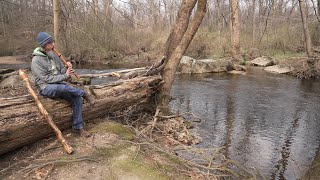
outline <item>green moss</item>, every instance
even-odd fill
[[[91,132],[95,133],[100,132],[106,132],[115,134],[119,135],[122,139],[127,140],[132,140],[134,139],[134,135],[132,131],[129,129],[123,126],[122,124],[113,122],[103,122],[99,124],[92,129]]]
[[[113,148],[100,148],[95,151],[94,155],[98,157],[111,157],[115,156],[119,153],[119,149],[117,148],[111,147]]]
[[[246,63],[249,61],[243,60],[242,61],[241,60],[239,64],[244,66],[248,64]]]
[[[123,143],[115,143],[117,144],[113,144],[112,147],[107,147],[97,148],[94,153],[95,158],[96,157],[100,157],[110,159],[110,158],[118,156],[122,154],[124,149],[125,149],[130,145]]]
[[[192,122],[190,121],[186,121],[183,123],[185,123],[187,128],[189,129],[194,128],[194,126]]]
[[[139,179],[152,180],[150,179],[163,180],[172,179],[173,176],[174,178],[175,179],[186,179],[186,177],[181,175],[177,175],[174,171],[171,166],[164,164],[155,163],[150,161],[145,161],[144,157],[138,156],[134,161],[132,157],[126,155],[131,153],[126,153],[126,154],[121,157],[121,156],[117,159],[112,161],[113,163],[112,168],[113,166],[113,171],[120,176],[125,172],[127,176],[138,177]]]

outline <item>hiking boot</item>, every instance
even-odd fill
[[[83,129],[72,129],[72,132],[77,134],[81,136],[82,137],[83,137],[87,138],[91,136],[91,134],[87,131]]]
[[[90,95],[86,92],[85,92],[83,96],[84,99],[93,107],[95,105],[95,101],[94,97]]]

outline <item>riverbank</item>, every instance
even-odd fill
[[[68,155],[64,154],[60,145],[54,137],[47,138],[31,145],[16,150],[0,157],[0,179],[78,179],[82,178],[87,179],[177,179],[189,179],[190,175],[184,173],[179,169],[185,169],[176,159],[160,152],[157,152],[148,147],[147,143],[141,143],[135,136],[132,130],[121,124],[107,119],[101,119],[87,123],[88,130],[93,134],[90,138],[80,138],[68,131],[64,132],[65,136],[67,140],[75,150],[75,155]]]
[[[214,127],[214,132],[211,131],[207,134],[202,134],[201,137],[210,137],[204,141],[211,143],[212,140],[217,140],[218,144],[227,148],[221,151],[231,158],[239,158],[240,161],[243,156],[237,156],[238,150],[249,150],[240,154],[247,157],[244,162],[250,166],[250,157],[254,157],[252,161],[256,163],[257,159],[265,160],[260,163],[268,162],[266,147],[262,147],[255,141],[260,140],[264,143],[277,143],[276,146],[281,148],[271,149],[275,154],[286,153],[279,150],[289,149],[293,154],[290,159],[286,156],[282,159],[273,155],[273,164],[267,164],[266,167],[275,167],[277,171],[269,173],[278,176],[288,173],[286,177],[294,177],[290,168],[296,168],[286,164],[282,169],[281,162],[289,161],[289,165],[299,162],[303,162],[303,164],[299,164],[299,170],[307,164],[310,160],[296,160],[295,157],[304,158],[301,154],[298,156],[294,153],[302,151],[306,154],[314,149],[299,149],[291,144],[301,147],[307,147],[303,143],[295,141],[310,135],[305,135],[296,139],[295,131],[314,132],[309,128],[304,131],[304,126],[299,126],[299,124],[309,124],[311,118],[304,114],[306,108],[309,110],[316,109],[312,112],[317,112],[317,97],[312,95],[316,93],[316,89],[317,85],[311,86],[310,82],[302,81],[291,77],[271,75],[260,68],[252,68],[258,72],[252,73],[249,71],[246,76],[229,75],[224,73],[214,74],[203,74],[207,78],[192,79],[199,75],[186,75],[182,77],[193,80],[184,83],[177,78],[176,81],[179,85],[176,90],[180,90],[187,93],[185,97],[174,94],[174,96],[181,105],[177,104],[180,110],[194,113],[198,116],[202,117],[201,113],[209,113],[210,118],[202,122],[207,123],[211,123],[214,116],[217,124],[203,124],[207,127]],[[292,125],[292,127],[281,127],[276,137],[281,138],[275,142],[268,140],[276,138],[264,137],[266,128],[270,127],[269,123],[275,121],[270,124],[278,127],[272,127],[269,132],[274,132],[279,126],[279,118],[281,122],[285,120],[282,125]],[[139,138],[129,142],[126,139],[125,142],[131,144],[133,143],[138,146],[148,141]],[[246,155],[246,153],[250,153],[250,149],[254,149],[263,154]],[[286,118],[282,118],[283,111],[278,110],[286,105]],[[200,164],[208,165],[210,162],[203,161]],[[220,140],[226,137],[226,142],[220,142]],[[199,101],[195,101],[198,95],[204,97],[199,97]],[[230,81],[223,77],[230,76]],[[237,147],[244,144],[249,146],[243,147]],[[274,110],[271,109],[277,105],[280,105]],[[249,126],[242,128],[243,123]],[[239,141],[239,133],[243,133]],[[150,154],[157,153],[157,151],[151,151]],[[182,86],[189,83],[190,87]],[[293,169],[295,175],[298,169]],[[313,134],[312,137],[317,137],[317,134]],[[296,117],[290,118],[294,113]],[[265,168],[264,165],[257,170]],[[233,137],[236,132],[237,138]],[[255,149],[260,147],[261,151]],[[286,129],[288,132],[281,132]],[[190,171],[187,167],[183,172],[187,170]],[[254,89],[258,85],[262,86]],[[272,103],[268,104],[272,98]],[[182,109],[185,105],[187,109]],[[58,143],[55,149],[58,149]],[[199,153],[203,150],[197,150]],[[172,151],[173,154],[178,151]],[[70,163],[77,164],[78,158],[75,163]],[[307,117],[308,123],[305,122]],[[246,101],[250,99],[250,103]],[[123,142],[122,138],[119,142]],[[213,107],[218,108],[213,110]],[[223,114],[226,109],[226,114]],[[48,156],[49,160],[52,157]],[[220,84],[225,82],[227,84]],[[211,104],[216,102],[218,104]],[[176,148],[174,146],[171,150]],[[60,148],[60,155],[62,151]],[[80,147],[81,145],[75,145]],[[184,154],[184,152],[178,155]],[[252,95],[257,94],[257,96]]]
[[[131,114],[131,110],[137,107],[131,107],[126,110],[119,112],[112,112],[105,118],[99,118],[86,123],[88,130],[93,134],[91,138],[85,139],[75,136],[68,131],[63,132],[72,147],[76,148],[76,154],[69,156],[64,154],[60,144],[52,137],[48,139],[42,140],[9,153],[0,157],[1,178],[7,179],[14,178],[19,179],[24,178],[28,179],[37,178],[58,179],[71,177],[83,177],[88,178],[89,175],[95,178],[111,177],[115,179],[127,178],[128,179],[201,179],[207,178],[214,179],[221,176],[226,177],[250,177],[254,176],[255,172],[252,173],[243,169],[240,164],[223,156],[223,148],[208,148],[202,149],[184,144],[193,144],[192,134],[187,131],[187,126],[192,127],[192,114],[186,114],[189,118],[188,122],[180,114],[169,117],[158,117],[158,121],[153,129],[149,130],[154,119],[153,114]],[[8,98],[27,94],[21,84],[17,82],[8,87],[0,90],[1,97]],[[130,119],[131,115],[139,119]],[[78,171],[80,167],[85,169]],[[121,124],[114,121],[121,121]],[[195,117],[196,121],[200,120]],[[190,137],[191,141],[187,141]]]
[[[227,70],[231,62],[232,66],[245,65],[249,65],[251,61],[259,57],[267,58],[272,59],[273,65],[280,65],[273,71],[281,71],[284,69],[291,72],[285,73],[285,74],[299,78],[303,79],[316,78],[316,79],[320,77],[320,70],[319,55],[316,53],[314,58],[308,58],[304,53],[300,52],[283,52],[273,51],[263,54],[257,50],[252,50],[244,53],[242,56],[243,59],[238,62],[237,61],[233,61],[231,57],[225,57],[221,55],[212,55],[207,57],[209,58],[204,60],[220,61],[225,63],[223,64],[230,63],[224,68],[218,63],[221,69],[217,68],[212,72],[223,72]],[[125,56],[121,55],[112,55],[108,58],[103,59],[95,57],[83,57],[71,56],[67,58],[69,60],[73,62],[76,69],[95,69],[99,70],[112,69],[123,68],[121,67],[132,68],[151,66],[158,61],[159,53],[160,52],[152,51],[146,52],[139,52],[138,54]],[[0,64],[2,68],[12,69],[23,68],[28,68],[31,61],[31,57],[23,56],[7,56],[3,57],[0,57]],[[80,61],[76,60],[80,58]],[[281,70],[278,68],[281,67]],[[238,68],[234,68],[237,70]]]

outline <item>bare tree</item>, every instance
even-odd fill
[[[318,10],[318,14],[320,14],[320,0],[317,0]]]
[[[305,44],[305,49],[308,56],[308,57],[312,56],[312,50],[311,39],[308,26],[307,15],[306,3],[305,0],[299,0],[300,11],[301,13],[301,17],[303,25]]]
[[[256,35],[255,30],[256,30],[255,28],[256,24],[255,26],[256,22],[256,16],[255,12],[256,4],[256,0],[252,0],[252,47],[256,46],[255,45],[255,35],[256,37],[255,33]]]
[[[162,111],[168,107],[171,89],[174,79],[177,67],[183,54],[184,54],[193,38],[199,27],[206,12],[207,0],[183,0],[182,4],[178,14],[176,23],[167,41],[164,55],[165,54],[168,60],[167,60],[163,70],[161,74],[164,81],[160,89],[160,97],[159,106]],[[190,24],[188,23],[191,15],[191,12],[194,7],[197,2],[197,9],[195,15]]]
[[[239,11],[239,0],[230,0],[231,21],[231,26],[230,24],[231,30],[231,51],[233,58],[238,59],[237,57],[240,53],[240,28]]]
[[[54,32],[55,46],[59,48],[60,43],[59,30],[60,29],[59,24],[60,23],[59,20],[59,9],[60,11],[59,4],[59,0],[53,0],[53,6],[54,22]]]
[[[1,14],[0,14],[2,18],[1,19],[2,25],[2,29],[3,33],[2,31],[3,37],[6,37],[6,27],[5,22],[4,11],[5,7],[4,6],[4,2],[0,2],[1,6],[0,10],[1,12]]]

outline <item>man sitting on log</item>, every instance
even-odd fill
[[[72,117],[73,121],[72,126],[72,131],[84,137],[88,137],[91,135],[83,129],[82,108],[82,96],[90,105],[94,105],[94,99],[86,92],[80,88],[76,88],[67,84],[63,83],[63,81],[67,80],[74,71],[72,68],[72,64],[69,61],[66,66],[62,63],[59,57],[53,52],[54,44],[54,40],[48,33],[44,32],[40,32],[37,37],[36,40],[40,47],[36,48],[33,53],[33,57],[31,67],[33,77],[34,75],[35,84],[40,94],[46,97],[53,98],[59,98],[64,99],[71,103],[73,108],[73,112]]]

